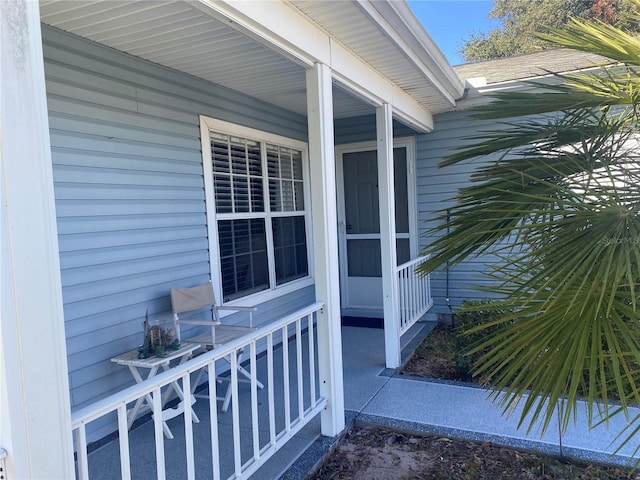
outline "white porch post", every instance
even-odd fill
[[[318,316],[318,345],[320,384],[320,393],[328,399],[328,404],[321,416],[322,435],[335,436],[345,428],[340,313],[339,276],[336,193],[331,70],[327,65],[317,63],[313,68],[308,70],[306,78],[311,184],[313,237],[316,298],[326,304]]]
[[[6,478],[73,478],[74,474],[67,364],[51,158],[39,10],[38,2],[27,0],[0,0],[0,196],[2,203],[0,214],[1,315],[0,328],[0,447],[6,450]]]
[[[388,104],[384,104],[376,108],[377,151],[378,165],[379,199],[383,296],[386,368],[397,368],[400,364],[401,351],[400,344],[400,330],[398,312],[398,298],[396,272],[397,261],[396,248],[394,185],[393,135],[392,124],[392,107]]]

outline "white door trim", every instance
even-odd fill
[[[337,207],[338,217],[340,280],[341,308],[343,312],[348,311],[355,315],[359,313],[367,313],[374,317],[382,315],[382,309],[364,312],[362,308],[352,307],[346,303],[349,296],[347,276],[347,250],[345,213],[344,197],[345,199],[343,159],[344,154],[378,149],[375,141],[368,141],[346,144],[336,145],[335,149],[336,163],[336,187],[338,203]],[[406,148],[407,156],[407,185],[409,225],[409,234],[403,233],[396,234],[400,238],[409,238],[411,259],[418,255],[418,237],[417,232],[418,220],[417,216],[416,151],[415,137],[399,137],[394,139],[394,148]]]

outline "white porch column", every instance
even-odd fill
[[[74,474],[67,364],[56,222],[40,21],[38,2],[27,0],[5,0],[0,2],[0,194],[2,204],[0,211],[1,318],[0,325],[0,447],[6,450],[6,478],[73,478]]]
[[[397,368],[400,364],[401,353],[400,342],[400,329],[398,311],[398,297],[396,272],[397,261],[396,246],[394,183],[393,135],[392,118],[392,108],[388,103],[376,108],[377,152],[378,166],[379,200],[381,246],[384,323],[386,364],[386,368]]]
[[[328,404],[321,416],[322,435],[335,436],[345,428],[340,304],[336,193],[331,70],[326,64],[316,64],[313,68],[308,70],[306,78],[312,206],[313,246],[314,256],[316,299],[325,303],[325,307],[318,316],[318,345],[320,384],[320,393],[328,399]]]

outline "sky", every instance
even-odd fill
[[[462,57],[456,52],[471,33],[487,32],[492,28],[499,26],[499,21],[490,21],[488,15],[494,3],[490,0],[409,0],[408,3],[416,16],[421,22],[429,34],[443,52],[450,64],[455,65],[463,63]]]

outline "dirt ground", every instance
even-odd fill
[[[588,464],[570,463],[564,460],[498,446],[488,443],[477,443],[452,439],[444,437],[415,435],[371,427],[354,427],[347,433],[317,472],[308,478],[312,480],[432,480],[512,480],[545,479],[589,480],[640,479],[640,474],[628,472],[620,468]]]
[[[568,480],[610,480],[627,478],[640,479],[640,471],[634,472],[614,467],[583,463],[572,463],[565,460],[485,443],[478,443],[437,436],[416,435],[371,427],[354,427],[348,431],[318,470],[308,480],[432,480],[503,480],[519,479]],[[450,332],[445,328],[436,328],[418,348],[401,373],[432,378],[461,381],[474,381],[471,377],[458,369],[455,364],[455,349]]]
[[[413,375],[428,378],[459,381],[466,382],[475,382],[474,378],[466,372],[456,366],[456,351],[455,338],[452,329],[443,325],[437,325],[429,334],[427,338],[418,346],[411,357],[401,370],[401,374],[406,375]]]

